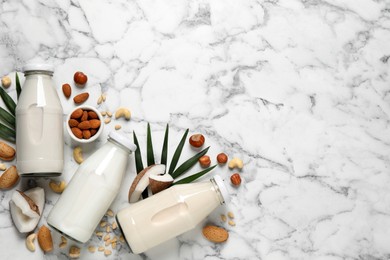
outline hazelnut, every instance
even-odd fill
[[[4,76],[1,80],[2,86],[5,88],[9,88],[11,85],[11,81],[10,77],[6,76]]]
[[[201,166],[201,167],[205,168],[209,166],[210,166],[211,162],[210,157],[207,155],[205,155],[199,158],[199,162]]]
[[[77,71],[74,75],[74,82],[79,85],[85,85],[88,79],[87,74],[86,76],[83,72]]]
[[[224,164],[228,161],[228,157],[225,153],[221,153],[217,155],[217,160],[219,164]]]
[[[197,148],[201,147],[204,144],[205,140],[204,136],[201,134],[195,134],[191,136],[189,140],[190,145]]]
[[[237,173],[233,173],[235,174],[231,175],[230,179],[232,184],[235,186],[239,186],[241,183],[241,178],[239,174]]]

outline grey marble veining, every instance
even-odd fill
[[[126,246],[120,246],[107,258],[100,252],[89,254],[87,245],[102,243],[95,237],[82,248],[82,259],[312,259],[318,260],[390,259],[390,215],[389,133],[390,97],[389,77],[390,37],[390,2],[365,0],[323,0],[219,1],[215,0],[73,1],[4,1],[0,2],[0,75],[11,75],[30,59],[39,58],[55,65],[55,78],[65,115],[75,106],[61,94],[61,84],[71,81],[75,70],[82,70],[90,77],[86,89],[91,95],[86,103],[105,111],[114,111],[121,106],[130,107],[133,119],[127,123],[120,121],[123,133],[131,134],[134,129],[141,140],[141,148],[145,146],[146,123],[151,122],[155,147],[161,147],[165,123],[171,126],[170,157],[185,129],[190,127],[191,133],[200,132],[206,136],[212,159],[221,151],[244,160],[245,166],[241,173],[243,182],[239,189],[229,186],[232,198],[228,205],[219,208],[195,229],[140,256],[130,254]],[[60,236],[53,231],[55,251],[44,256],[39,249],[33,254],[25,248],[23,235],[18,234],[10,218],[8,204],[12,191],[0,191],[0,259],[67,259],[67,249],[59,249]],[[201,227],[209,221],[229,229],[229,242],[219,245],[211,244],[201,236]],[[112,206],[114,211],[126,206],[128,188],[134,176],[134,159],[130,156],[127,174],[119,194]],[[65,169],[62,178],[68,182],[77,167],[72,157],[73,145],[65,135]],[[46,223],[46,216],[59,196],[48,189],[49,179],[40,179],[36,182],[46,190],[46,205],[40,225]],[[228,211],[235,212],[236,226],[232,227],[220,221],[219,215]],[[227,179],[234,172],[225,167],[218,167],[210,176],[218,174]],[[100,146],[117,121],[106,126],[104,136],[95,146]],[[107,94],[107,101],[97,106],[96,101],[103,92]],[[26,188],[28,182],[24,179],[17,188]],[[194,152],[187,146],[184,159]],[[85,147],[86,158],[94,148]],[[16,97],[14,84],[8,92]],[[161,149],[154,148],[157,159]],[[73,87],[74,93],[84,91]]]

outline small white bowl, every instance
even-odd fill
[[[91,106],[86,105],[82,105],[73,109],[68,115],[66,121],[66,128],[68,133],[73,140],[79,143],[83,143],[85,144],[90,143],[94,141],[99,138],[99,137],[103,131],[104,125],[103,121],[104,121],[103,117],[99,111],[95,108]],[[71,132],[71,128],[69,125],[69,121],[72,113],[77,109],[88,110],[95,112],[98,116],[99,119],[101,123],[99,128],[95,135],[88,139],[80,139],[74,135],[72,131]]]

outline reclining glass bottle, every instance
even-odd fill
[[[135,151],[136,147],[131,140],[126,137],[115,132],[110,132],[107,143],[105,144],[82,163],[74,174],[70,182],[49,214],[47,222],[51,227],[68,237],[76,241],[83,243],[88,241],[102,218],[115,198],[119,190],[126,169],[129,153]]]
[[[228,192],[220,176],[216,176],[208,182],[203,182],[175,185],[141,201],[133,204],[118,212],[116,219],[122,233],[129,246],[133,253],[138,254],[143,252],[161,243],[177,236],[193,228],[209,215],[212,211],[228,199]]]
[[[52,79],[53,71],[53,66],[46,64],[28,64],[23,67],[26,78],[16,108],[16,125],[17,167],[21,176],[57,176],[61,175],[63,168],[63,112],[61,104]]]

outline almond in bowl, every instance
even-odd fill
[[[68,132],[72,139],[79,143],[90,143],[96,140],[100,135],[103,131],[103,118],[99,111],[95,108],[91,106],[83,105],[85,106],[79,106],[69,113],[67,117],[66,126]]]

